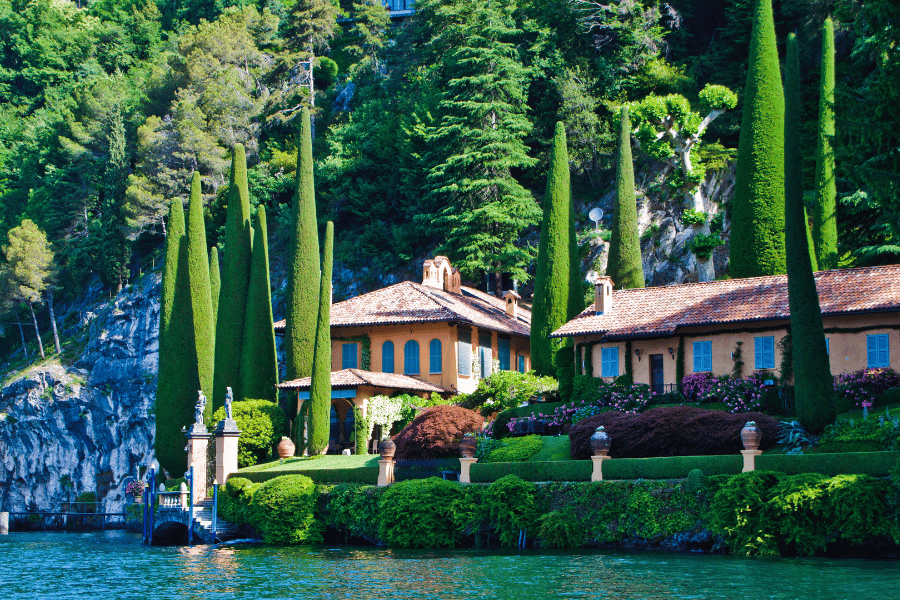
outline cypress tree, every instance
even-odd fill
[[[785,85],[785,234],[792,347],[791,356],[793,362],[795,410],[799,421],[810,431],[820,431],[836,418],[836,405],[820,307],[813,271],[808,239],[808,225],[803,203],[800,164],[801,155],[800,132],[800,82],[797,40],[795,34],[790,34],[787,41]]]
[[[213,396],[213,410],[223,406],[227,387],[231,387],[236,400],[244,399],[240,377],[240,367],[251,260],[250,209],[245,150],[242,144],[236,144],[233,150],[226,217],[225,252],[218,307],[215,356],[215,372]]]
[[[813,234],[818,265],[823,270],[836,268],[838,257],[836,217],[836,186],[834,168],[835,160],[833,142],[835,131],[834,101],[835,97],[835,59],[834,32],[831,18],[825,20],[822,30],[822,56],[816,164],[815,189],[816,194],[813,215]]]
[[[197,397],[196,354],[194,348],[194,332],[191,316],[190,282],[188,275],[188,245],[185,233],[184,211],[180,200],[172,200],[168,220],[162,283],[159,336],[159,361],[155,408],[155,455],[161,466],[171,473],[178,474],[184,472],[187,464],[182,428],[193,421],[193,407]],[[190,363],[195,364],[192,377]]]
[[[218,248],[214,247],[210,249],[209,267],[210,271],[210,285],[211,295],[214,332],[216,327],[221,284],[220,275]]]
[[[776,42],[771,0],[757,0],[751,37],[748,76],[745,89],[742,125],[740,131],[736,179],[729,250],[731,277],[739,278],[785,273],[784,226],[784,100]]]
[[[252,264],[246,309],[244,339],[242,347],[241,374],[242,387],[245,398],[264,399],[276,402],[276,390],[275,386],[278,382],[278,370],[275,338],[273,326],[270,279],[267,243],[267,227],[265,207],[260,204],[257,214],[257,222],[254,232],[252,255]]]
[[[607,271],[615,284],[621,288],[645,288],[639,239],[631,146],[631,135],[628,108],[624,106],[621,111],[619,145],[616,178],[616,195]]]
[[[537,375],[548,376],[556,375],[554,356],[557,350],[565,344],[562,340],[548,338],[551,333],[566,322],[569,315],[570,269],[572,264],[570,239],[571,231],[571,216],[570,177],[564,125],[557,122],[551,154],[546,191],[543,201],[543,216],[538,251],[530,341],[532,365]]]
[[[331,352],[330,319],[332,275],[332,260],[334,229],[333,222],[329,221],[326,226],[321,272],[319,296],[319,304],[315,343],[314,358],[310,393],[309,432],[309,455],[323,454],[327,449],[329,437],[331,397]]]
[[[212,394],[214,358],[214,319],[212,309],[208,256],[205,229],[204,211],[201,193],[201,179],[199,173],[194,172],[191,189],[188,215],[187,238],[188,272],[190,284],[190,296],[194,334],[194,344],[199,384],[199,389],[208,397]],[[204,413],[207,420],[212,416],[212,402],[207,402]]]
[[[296,187],[293,203],[293,226],[291,233],[286,301],[286,327],[285,336],[286,374],[288,380],[311,376],[312,371],[319,300],[320,273],[319,268],[319,249],[314,188],[310,114],[308,108],[304,107],[301,114],[298,144],[299,149],[296,176]]]

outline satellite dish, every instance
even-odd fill
[[[588,217],[595,222],[595,226],[599,231],[599,225],[604,213],[602,209],[596,207],[590,210]]]

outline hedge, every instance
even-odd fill
[[[866,474],[876,476],[887,476],[900,458],[900,451],[888,452],[824,453],[817,454],[799,455],[774,454],[758,456],[756,460],[756,469],[761,470],[782,472],[789,475],[801,473],[819,473],[830,476],[842,474]]]
[[[286,475],[304,475],[312,479],[315,484],[359,483],[373,485],[377,484],[379,468],[375,467],[316,469],[276,470],[272,469],[237,473],[231,476],[239,476],[257,483],[263,482]]]
[[[498,480],[507,475],[516,475],[527,481],[590,481],[592,470],[592,463],[588,461],[557,461],[554,462],[475,463],[471,467],[471,482],[476,483],[490,483]]]

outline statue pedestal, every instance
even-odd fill
[[[189,471],[193,466],[193,480],[191,490],[195,503],[207,498],[207,452],[210,435],[206,431],[204,427],[196,423],[184,433],[187,440],[187,448],[188,458],[187,463]]]
[[[611,457],[604,455],[595,455],[591,457],[593,464],[591,480],[593,482],[603,481],[602,466],[603,462],[610,459]]]
[[[379,487],[384,487],[393,483],[394,481],[394,459],[381,459],[378,461],[379,467],[379,473],[377,485]]]
[[[216,481],[220,484],[224,484],[230,474],[237,470],[238,466],[238,440],[241,433],[233,419],[224,419],[218,423],[214,433],[216,454],[215,475]]]
[[[462,457],[460,459],[461,471],[459,481],[462,484],[467,484],[471,483],[470,470],[472,464],[476,463],[478,459],[473,457],[471,458]]]
[[[743,456],[743,465],[742,472],[749,472],[755,470],[755,458],[763,453],[759,450],[742,450],[741,453]]]

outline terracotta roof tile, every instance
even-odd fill
[[[614,291],[611,310],[603,315],[596,315],[593,305],[554,332],[550,337],[563,337],[588,334],[603,334],[608,338],[625,338],[673,334],[677,328],[688,326],[789,318],[787,275],[750,278]],[[881,311],[900,311],[900,264],[816,272],[815,277],[823,315]]]
[[[448,391],[440,386],[405,375],[379,372],[373,372],[357,369],[346,369],[338,371],[331,372],[331,387],[336,388],[354,388],[362,386],[369,386],[387,388],[409,391],[444,392]],[[309,390],[311,385],[311,377],[307,377],[281,383],[276,386],[281,389],[302,390]]]
[[[505,312],[506,301],[469,287],[462,287],[462,294],[449,292],[411,282],[403,282],[334,304],[331,308],[331,327],[342,327],[435,322],[461,322],[500,332],[528,336],[530,332],[531,312],[526,308],[519,306],[517,319],[513,319]],[[275,324],[276,331],[283,332],[286,321],[282,320]]]

